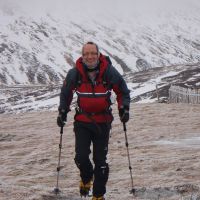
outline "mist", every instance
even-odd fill
[[[200,2],[197,0],[122,0],[85,0],[84,1],[80,0],[44,0],[0,0],[0,8],[8,13],[13,13],[18,12],[19,15],[22,14],[30,15],[35,17],[39,17],[48,14],[55,16],[64,20],[71,18],[75,18],[85,16],[89,18],[101,17],[101,15],[112,16],[124,16],[129,17],[129,15],[133,16],[133,14],[142,16],[154,15],[154,13],[163,13],[171,11],[172,12],[190,12],[190,9],[198,11],[200,7]],[[82,12],[79,11],[82,10]]]

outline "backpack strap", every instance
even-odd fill
[[[108,65],[102,77],[102,80],[104,87],[107,87],[109,91],[112,87],[112,85],[108,77],[108,76],[110,72],[111,65]]]
[[[74,85],[75,89],[79,87],[82,83],[82,78],[80,73],[76,68],[76,73]]]

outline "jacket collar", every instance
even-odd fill
[[[100,53],[99,62],[99,72],[98,79],[102,77],[103,75],[103,74],[110,63],[109,62],[105,56],[101,54]],[[80,57],[76,62],[76,67],[77,69],[81,74],[84,80],[87,80],[87,76],[86,71],[84,65],[82,61],[82,57]]]

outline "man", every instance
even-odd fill
[[[67,114],[70,110],[70,105],[73,97],[73,93],[77,92],[77,105],[74,124],[75,140],[75,162],[80,171],[80,175],[81,179],[79,187],[80,187],[80,196],[88,196],[93,182],[93,195],[92,200],[105,200],[104,194],[106,193],[106,185],[109,173],[109,167],[106,161],[106,158],[108,150],[108,146],[109,134],[113,117],[111,111],[111,102],[110,98],[112,89],[116,93],[120,118],[123,123],[126,123],[129,119],[129,111],[130,97],[128,88],[124,80],[117,70],[113,67],[109,58],[101,54],[97,45],[93,42],[84,43],[82,50],[82,56],[76,62],[76,68],[70,69],[61,89],[59,111],[59,115],[57,119],[58,126],[64,126],[67,119]],[[90,147],[91,143],[93,143],[93,154],[94,168],[89,158],[91,152]]]

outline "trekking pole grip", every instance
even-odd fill
[[[128,143],[127,132],[126,134],[127,131],[125,122],[123,122],[123,127],[125,135],[125,141],[126,147],[128,147]]]
[[[63,126],[61,126],[60,130],[60,134],[63,134]]]
[[[60,139],[59,148],[61,151],[62,147],[62,138],[63,130],[63,126],[61,126],[60,131]]]
[[[126,127],[126,123],[124,121],[123,123],[123,127],[124,131],[127,131]]]

